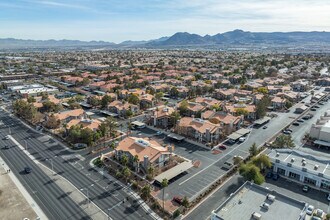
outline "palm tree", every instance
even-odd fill
[[[114,118],[112,117],[107,117],[105,122],[109,129],[110,135],[112,136],[114,131],[118,128],[118,124]]]
[[[129,168],[126,166],[124,167],[122,173],[123,171],[123,175],[125,179],[126,183],[127,183],[128,178],[131,176],[131,172]]]
[[[165,194],[165,189],[168,185],[168,181],[165,177],[165,179],[163,179],[161,185],[163,189],[163,210],[165,213],[165,202],[164,198]]]
[[[147,200],[150,196],[151,190],[150,185],[146,185],[141,189],[143,197],[147,198]]]
[[[251,156],[256,156],[258,154],[258,150],[256,144],[257,143],[253,143],[253,145],[249,148],[249,152]]]
[[[139,160],[138,155],[136,155],[133,157],[133,161],[135,168],[136,166],[136,171],[138,171],[139,164]]]
[[[121,158],[121,161],[124,166],[126,166],[128,162],[128,158],[127,155],[124,154]]]
[[[148,174],[152,176],[153,178],[154,172],[154,167],[153,166],[149,166],[148,169]]]

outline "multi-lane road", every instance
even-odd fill
[[[88,195],[90,200],[100,208],[103,212],[108,214],[108,209],[113,208],[109,214],[109,218],[114,219],[152,219],[150,216],[133,198],[120,205],[116,205],[128,197],[130,194],[121,188],[124,188],[113,179],[107,179],[97,172],[88,166],[89,161],[85,159],[87,151],[75,152],[69,150],[47,136],[37,133],[26,127],[17,119],[12,117],[9,113],[0,110],[0,121],[2,122],[0,135],[1,139],[9,134],[21,145],[27,148],[28,151],[37,161],[42,163],[72,183],[77,189],[86,189],[88,186]],[[67,196],[62,196],[65,194],[36,164],[30,157],[10,140],[0,140],[1,147],[0,154],[1,156],[42,209],[49,219],[86,219],[90,218],[79,206]],[[29,174],[24,174],[23,169],[27,166],[31,167],[33,171]],[[11,147],[9,149],[4,149],[5,144]],[[83,191],[87,197],[87,189]]]

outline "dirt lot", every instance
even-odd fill
[[[37,218],[36,214],[25,199],[16,186],[7,174],[5,170],[1,167],[0,168],[0,213],[1,219],[11,220],[15,220],[27,218],[31,220]]]

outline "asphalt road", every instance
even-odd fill
[[[61,175],[70,181],[77,189],[85,189],[82,191],[86,196],[88,187],[89,198],[99,207],[105,212],[127,198],[128,193],[122,190],[122,187],[117,184],[114,180],[103,179],[103,176],[88,166],[88,161],[85,159],[86,151],[74,152],[68,150],[54,141],[46,136],[36,133],[23,125],[18,120],[11,117],[6,113],[2,111],[0,116],[0,120],[6,125],[11,125],[10,128],[13,138],[23,146],[27,143],[29,153],[33,155],[38,160],[48,167],[52,169],[52,162],[46,159],[52,159],[55,172]],[[109,215],[112,219],[152,219],[134,200],[130,199],[129,201],[112,209]],[[45,202],[39,205],[47,210],[52,209],[53,205]],[[21,164],[14,163],[10,165],[13,170],[18,170],[22,169]],[[2,130],[2,135],[8,134],[9,128],[7,127]],[[40,191],[43,197],[48,196],[47,191]],[[29,161],[32,163],[31,159],[26,158],[26,162]],[[40,185],[39,188],[43,190],[44,185]],[[55,196],[52,200],[56,200],[59,196]],[[62,213],[67,208],[60,209]],[[52,186],[57,184],[48,184]],[[66,219],[64,218],[55,218],[58,219]],[[30,186],[30,182],[26,183]],[[71,203],[78,206],[73,202]]]
[[[1,156],[4,160],[9,166],[11,170],[17,177],[22,184],[41,208],[49,219],[55,219],[53,220],[64,219],[90,219],[88,215],[65,194],[35,163],[17,146],[13,147],[14,143],[9,140],[4,140],[3,141],[1,137],[0,143],[1,147],[6,145],[10,146],[10,149],[5,149],[2,147],[0,152]],[[32,168],[32,172],[29,174],[25,174],[24,169],[27,165]],[[4,136],[4,128],[1,129],[2,136]]]

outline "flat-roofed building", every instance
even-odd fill
[[[212,211],[211,220],[248,220],[255,219],[278,220],[278,219],[293,220],[301,219],[301,217],[305,215],[305,211],[307,204],[303,203],[305,202],[298,201],[277,192],[249,182],[245,182],[235,193],[231,194],[227,200],[216,210]]]
[[[314,141],[316,142],[313,143],[329,147],[330,145],[330,110],[327,110],[316,122],[316,123],[311,126],[310,133],[310,137],[316,140]]]
[[[315,188],[319,188],[323,189],[327,191],[330,190],[330,166],[329,168],[330,161],[329,159],[317,156],[314,156],[298,151],[286,149],[279,149],[273,150],[268,155],[272,163],[273,167],[273,172],[278,174],[284,177],[307,184]]]

